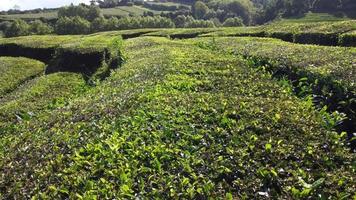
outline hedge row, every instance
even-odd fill
[[[265,65],[276,76],[280,78],[287,78],[293,82],[296,88],[296,92],[302,95],[313,95],[316,102],[321,106],[326,105],[330,111],[338,111],[346,114],[347,118],[340,126],[341,130],[349,133],[350,138],[353,137],[356,125],[356,78],[355,74],[356,70],[356,48],[329,47],[305,45],[294,44],[281,41],[275,39],[259,38],[214,38],[208,42],[204,39],[197,39],[195,40],[200,46],[213,48],[237,55],[241,55],[252,60],[256,65],[260,66]],[[356,144],[353,139],[352,147],[356,150]]]
[[[5,95],[0,101],[0,128],[1,132],[0,137],[5,137],[5,133],[6,133],[19,123],[29,121],[32,117],[36,117],[40,113],[47,110],[52,110],[57,107],[65,105],[69,98],[81,93],[85,90],[87,86],[81,75],[73,73],[55,73],[53,74],[41,76],[31,80],[20,86],[14,91]],[[17,57],[12,59],[18,59]],[[24,74],[24,71],[20,72]]]
[[[206,37],[211,36],[217,37],[230,36],[228,37],[236,36],[241,37],[245,36],[260,37],[266,37],[277,38],[285,41],[304,44],[313,44],[329,46],[356,46],[354,40],[354,30],[356,30],[356,20],[347,20],[349,21],[333,22],[305,23],[274,23],[267,25],[263,26],[251,27],[241,27],[231,28],[215,29],[206,34],[200,35]]]
[[[353,32],[349,32],[341,35],[339,39],[339,42],[341,46],[351,46],[355,47],[356,45],[356,31],[351,31]]]
[[[45,68],[45,64],[35,60],[24,58],[1,57],[0,58],[0,75],[1,73],[0,82],[0,101],[7,93],[12,91],[16,89],[20,85],[25,82],[44,72]]]
[[[88,77],[96,75],[100,78],[105,77],[110,70],[119,66],[121,62],[121,55],[120,51],[121,47],[121,39],[120,35],[116,35],[110,36],[106,34],[100,35],[93,34],[95,35],[81,36],[33,36],[4,39],[0,39],[0,56],[24,56],[30,58],[37,59],[47,63],[48,65],[46,72],[51,73],[60,71],[79,72]]]

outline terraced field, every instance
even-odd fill
[[[250,37],[232,37],[241,31],[258,33],[258,28],[143,30],[108,32],[85,36],[40,36],[0,39],[0,56],[1,70],[6,75],[0,77],[0,91],[4,91],[0,99],[0,198],[7,199],[114,199],[154,199],[317,199],[356,199],[355,162],[353,136],[355,124],[355,89],[356,49],[352,47],[336,47],[295,44],[272,38]],[[9,83],[7,76],[15,77]]]

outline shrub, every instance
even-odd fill
[[[94,19],[91,24],[91,31],[93,32],[104,31],[108,29],[108,20],[103,17],[99,17],[95,19]]]
[[[61,17],[57,22],[55,30],[57,34],[86,34],[90,32],[90,26],[91,26],[90,22],[78,16],[74,17]]]
[[[30,25],[30,32],[33,34],[42,35],[49,34],[53,32],[53,28],[47,24],[42,22],[43,21],[37,20],[33,21]]]
[[[211,28],[215,27],[215,26],[214,22],[213,22],[209,20],[194,20],[189,22],[184,26],[187,28]]]
[[[12,23],[8,21],[3,21],[5,22],[0,22],[0,31],[4,31],[3,32],[10,27]]]
[[[193,12],[194,17],[197,19],[203,19],[204,16],[208,13],[209,9],[202,1],[197,1],[193,6],[192,10]]]
[[[18,20],[13,21],[11,25],[8,29],[5,30],[5,36],[8,37],[13,37],[29,35],[30,31],[30,26],[24,21],[20,19],[16,19]]]
[[[66,17],[74,17],[78,16],[90,21],[91,21],[97,18],[98,17],[102,16],[102,14],[100,8],[96,6],[92,6],[88,7],[81,5],[77,6],[72,5],[65,7],[61,7],[58,11],[58,16],[59,18]]]
[[[243,20],[239,17],[236,17],[232,18],[228,18],[224,21],[223,26],[226,27],[239,27],[244,25],[243,22]]]
[[[127,17],[119,19],[118,22],[117,28],[120,29],[129,29],[148,28],[174,28],[175,26],[172,20],[168,18],[157,16],[153,16],[155,17]]]

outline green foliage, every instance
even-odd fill
[[[53,109],[65,105],[65,103],[70,97],[85,91],[85,82],[80,74],[68,73],[55,73],[57,74],[46,75],[32,80],[22,86],[17,90],[6,95],[0,102],[0,130],[10,125],[13,126],[17,122],[27,121],[36,116],[41,111],[48,109]]]
[[[19,85],[28,80],[38,75],[44,71],[45,65],[41,62],[25,58],[0,57],[0,72],[1,76],[0,81],[0,99],[4,98],[4,95],[16,89]]]
[[[249,67],[251,60],[218,51],[221,46],[228,51],[242,43],[232,41],[266,41],[282,42],[277,40],[249,38],[202,38],[191,40],[171,40],[161,37],[140,37],[124,41],[125,62],[122,67],[112,72],[109,78],[85,92],[80,92],[76,98],[60,99],[50,104],[51,111],[38,111],[36,117],[24,115],[25,122],[4,130],[6,134],[0,138],[0,187],[3,198],[21,198],[28,197],[48,199],[107,199],[118,198],[181,199],[263,198],[267,196],[273,199],[304,198],[314,199],[319,197],[340,198],[353,195],[354,169],[350,164],[355,158],[345,146],[343,141],[345,134],[340,135],[324,126],[325,113],[319,113],[310,103],[291,94],[291,85],[277,81],[265,71]],[[82,51],[90,48],[97,42],[103,47],[109,40],[114,48],[121,45],[121,40],[112,41],[121,32],[108,32],[72,40],[63,47]],[[47,92],[33,92],[44,97]],[[172,34],[178,34],[176,30],[167,30]],[[254,52],[251,47],[244,52]],[[330,117],[328,121],[334,123],[334,118]],[[178,30],[186,33],[193,30]],[[62,83],[71,82],[59,79]],[[261,49],[265,44],[255,48]],[[246,44],[240,45],[249,48]],[[34,89],[29,92],[41,90]]]
[[[212,1],[209,3],[209,7],[213,8],[216,10],[220,10],[221,12],[219,15],[218,13],[220,21],[224,21],[228,18],[239,17],[243,19],[244,24],[249,25],[252,21],[252,20],[254,13],[254,7],[252,2],[248,0],[226,0],[222,1],[216,0],[217,1]]]
[[[76,17],[62,17],[57,21],[55,29],[56,33],[61,35],[66,34],[86,34],[90,32],[90,22],[78,16],[74,16]]]
[[[20,19],[16,20],[14,20],[9,28],[5,30],[5,36],[8,37],[14,37],[28,35],[30,32],[30,26],[24,21]]]
[[[228,18],[224,21],[223,26],[226,27],[237,27],[245,25],[243,24],[243,20],[242,19],[238,17],[233,17],[235,18]]]
[[[36,21],[31,22],[30,27],[30,31],[32,34],[43,35],[49,34],[53,32],[53,28],[47,24],[42,22],[43,21],[38,20],[34,20]]]
[[[187,22],[185,25],[186,28],[211,28],[215,27],[215,25],[212,21],[206,20],[194,20]]]
[[[202,1],[197,1],[192,8],[192,10],[193,14],[196,19],[203,19],[203,18],[207,13],[209,9]]]
[[[356,30],[342,34],[339,38],[339,44],[343,46],[351,46],[355,47],[356,45]]]
[[[59,8],[58,13],[58,18],[62,18],[67,17],[71,18],[72,17],[80,17],[90,21],[94,20],[94,19],[102,16],[102,14],[100,8],[96,6],[88,6],[88,7],[81,5],[77,6],[71,5],[70,6],[64,7]]]

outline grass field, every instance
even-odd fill
[[[104,32],[85,36],[32,36],[0,39],[0,56],[25,56],[29,58],[0,57],[7,64],[0,67],[9,76],[16,76],[19,81],[9,82],[4,75],[0,79],[0,88],[9,88],[0,100],[0,199],[146,199],[349,199],[356,198],[354,141],[351,137],[354,132],[355,112],[356,48],[307,45],[286,42],[261,33],[266,27],[244,27],[217,29],[153,29]],[[353,34],[353,21],[344,21],[311,23],[305,30],[338,32],[343,29]],[[29,80],[25,79],[38,71],[43,73]],[[44,58],[46,64],[30,59]],[[295,29],[301,30],[306,24],[300,24]],[[24,73],[19,73],[25,69],[34,69]],[[276,28],[271,25],[269,30]]]
[[[5,19],[11,19],[9,20],[18,19],[37,19],[42,18],[49,19],[53,19],[57,18],[57,11],[52,11],[50,12],[35,13],[31,14],[32,13],[26,14],[18,14],[4,15],[0,15],[0,18]]]

